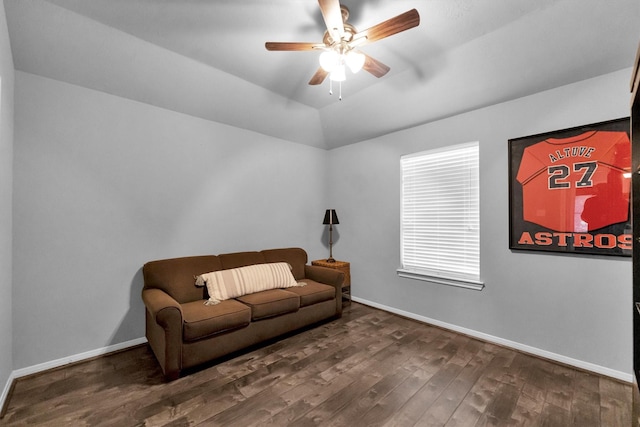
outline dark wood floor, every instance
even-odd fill
[[[152,353],[146,345],[19,380],[15,384],[1,425],[94,426],[316,426],[550,426],[627,426],[631,424],[631,385],[564,366],[355,303],[346,308],[343,318],[199,370],[170,383],[165,383]]]

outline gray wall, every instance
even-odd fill
[[[334,258],[351,261],[354,297],[420,318],[431,319],[443,324],[549,355],[581,362],[616,376],[631,379],[631,263],[629,258],[570,256],[511,252],[508,248],[508,180],[507,139],[629,116],[629,69],[439,121],[331,151],[329,159],[329,201],[338,211],[340,238],[334,246]],[[480,141],[481,229],[481,276],[487,287],[480,292],[396,277],[399,255],[399,159],[401,155],[437,147],[476,140]],[[438,101],[425,98],[425,103]]]
[[[0,7],[0,76],[1,82],[0,93],[0,295],[3,295],[0,299],[0,405],[3,401],[3,396],[7,391],[5,385],[12,372],[12,259],[12,199],[13,161],[13,102],[14,70],[3,3]]]
[[[321,243],[327,151],[300,145],[29,74],[16,71],[13,268],[15,281],[13,300],[14,370],[144,337],[144,310],[140,298],[142,284],[141,267],[145,261],[161,258],[291,246],[305,247],[312,259],[324,256],[325,251]]]
[[[508,251],[507,139],[628,115],[630,69],[622,71],[328,152],[288,142],[17,71],[16,76],[14,165],[10,162],[11,140],[3,126],[1,157],[3,177],[13,166],[14,193],[12,214],[6,207],[11,184],[1,181],[2,209],[0,263],[11,264],[11,251],[7,249],[13,214],[13,305],[0,298],[0,316],[14,316],[0,327],[2,342],[13,342],[13,358],[2,345],[0,369],[27,367],[143,337],[143,309],[139,296],[142,283],[140,268],[147,259],[296,245],[309,249],[311,259],[327,256],[319,238],[327,231],[320,223],[328,202],[338,210],[341,224],[336,228],[334,257],[352,261],[353,293],[361,300],[596,366],[615,373],[631,374],[631,266],[630,259],[515,253]],[[395,271],[399,264],[399,158],[402,154],[479,139],[481,150],[481,268],[486,290],[478,292],[398,278]],[[11,274],[2,269],[0,283],[11,282]],[[3,83],[3,119],[6,112]]]

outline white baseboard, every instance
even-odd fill
[[[69,364],[85,360],[138,345],[148,342],[144,337],[129,341],[112,345],[59,359],[20,369],[13,372],[14,379],[37,373]]]
[[[623,381],[629,383],[633,383],[633,374],[619,371],[598,365],[564,356],[516,342],[494,336],[459,326],[450,324],[423,316],[397,309],[356,297],[352,297],[353,301],[377,308],[415,320],[467,335],[489,342],[514,349],[520,351],[588,371]]]
[[[147,339],[144,337],[116,344],[67,357],[16,370],[11,373],[0,397],[0,409],[4,406],[13,381],[21,377],[34,374],[73,363],[78,362],[124,349],[146,343]]]
[[[6,401],[7,401],[8,395],[14,380],[15,380],[15,377],[13,372],[11,372],[7,381],[5,385],[2,393],[0,396],[0,410],[5,407],[4,406]]]

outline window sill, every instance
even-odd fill
[[[439,277],[402,269],[398,269],[397,273],[400,277],[430,282],[443,285],[459,287],[479,291],[483,290],[484,286],[484,282],[469,281],[458,279]]]

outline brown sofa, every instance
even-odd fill
[[[260,251],[186,257],[153,261],[146,263],[143,268],[144,282],[142,296],[146,309],[146,337],[167,379],[171,380],[179,377],[182,371],[261,342],[327,319],[340,317],[342,313],[341,289],[345,274],[336,270],[315,266],[307,265],[307,253],[301,248],[286,248]],[[222,301],[215,305],[203,304],[209,298],[206,288],[196,287],[194,277],[201,274],[258,264],[284,262],[290,263],[295,280],[304,282],[305,286],[262,291],[241,297]]]

